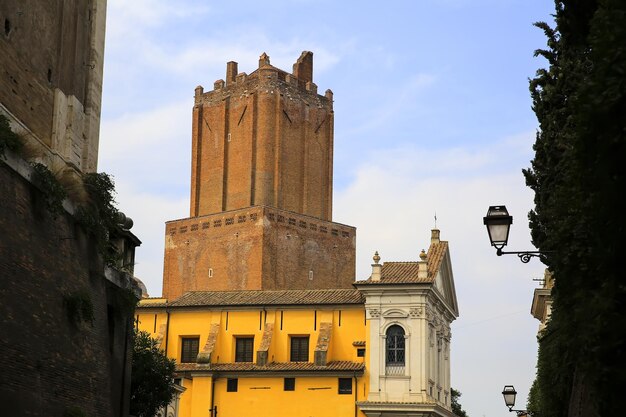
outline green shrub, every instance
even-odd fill
[[[10,127],[8,119],[3,115],[0,114],[0,156],[5,156],[5,150],[8,149],[12,151],[18,151],[22,148],[23,144],[19,135],[12,131]]]

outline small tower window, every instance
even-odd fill
[[[197,357],[199,350],[199,337],[183,337],[181,340],[181,356],[180,363],[191,363],[196,362]]]
[[[237,392],[238,390],[238,379],[236,378],[228,378],[227,381],[227,392]]]
[[[5,18],[4,24],[4,28],[5,36],[9,36],[10,33],[12,28],[11,25],[11,23],[9,19]]]
[[[210,268],[208,270],[208,277],[211,278],[213,277],[213,270],[214,269]]]
[[[402,327],[393,324],[386,332],[386,366],[405,366],[405,333]]]
[[[352,379],[350,378],[339,378],[338,381],[338,393],[341,394],[352,394]]]
[[[295,378],[284,378],[284,391],[295,391]]]
[[[236,340],[235,358],[235,362],[253,362],[253,353],[254,337],[237,337]]]

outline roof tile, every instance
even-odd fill
[[[279,305],[323,305],[346,304],[363,304],[364,300],[360,292],[354,289],[325,289],[321,290],[271,290],[223,291],[205,291],[187,292],[168,306],[177,307],[206,306],[256,306]],[[141,307],[151,307],[147,305]]]
[[[447,252],[448,242],[444,241],[435,243],[431,243],[427,255],[428,268],[427,269],[428,274],[426,279],[418,278],[418,262],[384,262],[381,269],[381,277],[379,281],[373,281],[370,279],[356,282],[359,284],[387,284],[430,283],[434,282],[436,275],[440,268],[446,252]]]
[[[193,371],[236,372],[279,372],[318,371],[326,371],[330,372],[343,371],[363,371],[365,366],[361,363],[346,361],[333,361],[325,365],[317,365],[311,362],[290,362],[270,363],[264,366],[260,366],[251,362],[221,363],[208,364],[188,363],[176,364],[176,372]]]

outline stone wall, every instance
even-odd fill
[[[131,284],[129,275],[105,268],[90,238],[76,224],[73,217],[67,211],[55,218],[45,209],[43,193],[28,180],[29,165],[14,157],[11,167],[0,158],[0,298],[0,369],[0,402],[3,416],[60,416],[76,407],[91,417],[115,417],[128,415],[132,314],[128,307]],[[93,311],[93,321],[83,320],[75,306]]]
[[[3,0],[0,5],[0,110],[8,116],[17,127],[23,126],[33,136],[29,138],[30,144],[43,163],[50,166],[50,159],[57,155],[77,170],[87,172],[96,171],[97,162],[102,82],[106,4],[105,0],[58,0],[50,1],[22,0]]]

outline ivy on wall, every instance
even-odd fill
[[[91,325],[94,320],[94,309],[91,297],[88,292],[79,291],[68,294],[64,297],[64,305],[68,314],[68,318],[73,324],[77,325],[84,323]]]
[[[22,148],[23,144],[19,135],[12,131],[9,124],[9,120],[5,116],[0,114],[0,156],[5,156],[5,150],[8,149],[15,152],[20,150]]]
[[[55,218],[64,212],[63,201],[67,196],[66,190],[63,187],[58,180],[46,166],[40,163],[34,163],[32,165],[34,172],[34,177],[45,197],[46,207],[53,216]]]

